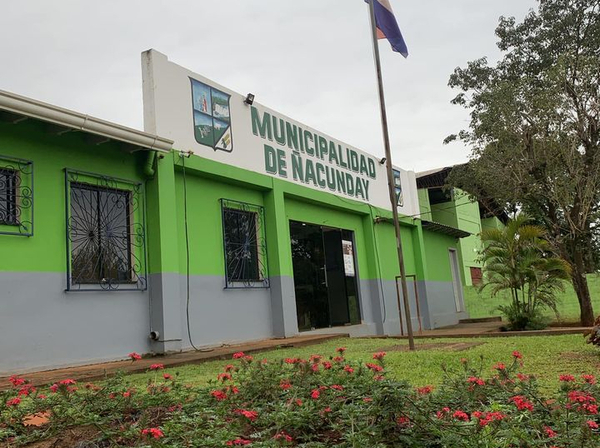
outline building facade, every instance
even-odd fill
[[[447,178],[453,167],[445,167],[416,174],[417,181],[419,204],[422,219],[444,224],[468,232],[468,236],[460,239],[457,249],[461,265],[461,275],[464,286],[471,286],[480,284],[482,277],[482,270],[483,266],[479,257],[482,242],[480,236],[482,230],[493,228],[502,228],[509,218],[504,212],[498,213],[498,207],[488,207],[470,198],[468,193],[457,188],[446,188]]]
[[[291,337],[303,332],[339,332],[354,335],[399,335],[407,327],[398,289],[398,268],[384,166],[374,157],[282,115],[168,61],[165,56],[152,50],[143,54],[145,133],[5,92],[0,94],[0,374],[119,359],[131,351],[162,353],[274,337]],[[460,276],[453,265],[464,231],[421,221],[414,173],[397,169],[397,191],[413,324],[416,330],[452,325],[465,316]]]

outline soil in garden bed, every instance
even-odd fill
[[[99,435],[98,429],[93,426],[82,426],[80,427],[75,427],[64,430],[61,434],[47,439],[26,445],[27,448],[103,448],[109,445],[104,445],[91,441],[96,439]],[[15,446],[11,444],[4,444],[0,443],[0,448],[11,448]]]
[[[474,347],[480,346],[485,344],[485,342],[459,342],[457,343],[437,343],[417,344],[415,347],[417,351],[434,350],[438,350],[451,351],[455,352],[464,351],[470,349]],[[398,351],[402,352],[409,351],[409,345],[396,345],[394,346],[387,347],[377,350],[380,351],[384,351],[389,352]]]

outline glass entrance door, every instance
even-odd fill
[[[356,282],[352,232],[345,230],[325,227],[292,221],[290,227],[298,325],[301,331],[360,323]]]

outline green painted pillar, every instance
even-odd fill
[[[153,178],[147,181],[147,211],[148,250],[149,270],[150,305],[150,318],[151,330],[158,332],[158,340],[153,341],[152,345],[153,351],[160,353],[180,351],[182,347],[182,336],[181,295],[179,277],[179,259],[177,231],[177,217],[174,160],[177,155],[173,152],[163,158],[157,157],[156,168]]]
[[[285,210],[285,197],[277,179],[273,179],[273,188],[264,194],[265,216],[265,224],[269,270],[271,301],[271,315],[273,333],[274,337],[288,337],[296,335],[298,331],[291,252],[291,244],[289,226]]]

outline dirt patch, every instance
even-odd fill
[[[470,349],[474,347],[480,346],[485,344],[485,342],[460,342],[456,343],[438,343],[416,344],[415,348],[418,351],[435,350],[452,351],[456,352],[463,351]],[[381,351],[392,352],[397,351],[402,352],[409,351],[408,345],[396,345],[389,347],[383,348],[377,351]]]
[[[66,429],[59,435],[41,441],[26,445],[29,448],[103,448],[107,445],[100,443],[91,442],[99,436],[98,430],[92,426],[84,426]],[[0,444],[0,448],[8,448],[14,446],[9,444]]]

